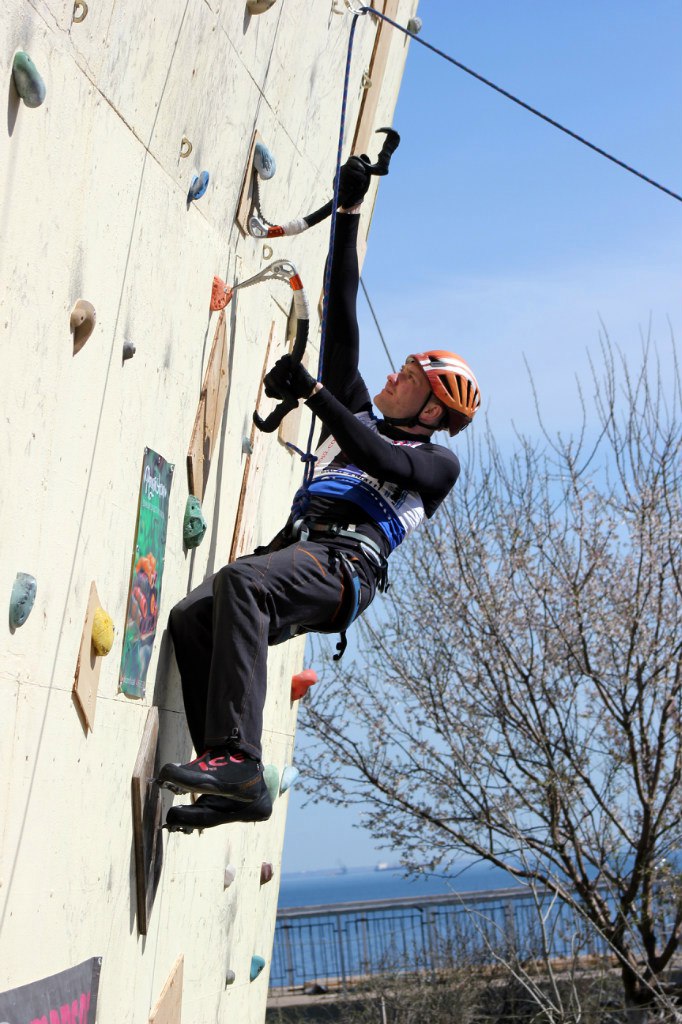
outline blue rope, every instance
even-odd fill
[[[341,109],[340,124],[331,218],[329,249],[325,273],[320,346],[317,377],[320,381],[324,357],[332,264],[333,258],[342,154],[345,130],[347,99],[348,95],[352,52],[354,37],[358,15],[367,13],[369,9],[365,7],[353,16],[349,38]],[[304,488],[308,487],[313,477],[315,458],[311,456],[316,419],[313,414],[307,445],[303,483]]]

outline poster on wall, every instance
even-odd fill
[[[5,1024],[37,1024],[68,1021],[72,1024],[94,1024],[96,1017],[98,989],[102,961],[102,957],[93,957],[76,966],[54,975],[0,994],[0,1020]]]
[[[170,490],[175,466],[149,448],[145,448],[138,508],[136,539],[132,562],[127,614],[119,680],[119,691],[131,698],[140,699],[144,697],[147,671],[152,652],[159,612],[166,540]]]

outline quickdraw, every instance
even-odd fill
[[[257,176],[254,171],[253,205],[258,215],[253,214],[247,219],[250,236],[261,239],[296,235],[319,223],[332,213],[333,199],[317,210],[303,217],[297,218],[280,225],[273,225],[263,215],[260,204],[260,194]],[[350,158],[363,161],[368,172],[374,175],[383,176],[388,173],[391,156],[400,144],[400,134],[392,128],[380,128],[376,133],[386,133],[386,138],[376,161],[373,165],[365,154]]]

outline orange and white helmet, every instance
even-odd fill
[[[433,393],[447,409],[449,434],[453,436],[466,427],[471,421],[481,402],[481,398],[477,380],[469,365],[458,355],[444,350],[431,350],[426,352],[413,354],[407,358],[418,362],[425,374]]]

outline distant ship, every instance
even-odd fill
[[[375,867],[375,871],[385,871],[390,869],[390,866],[388,862],[382,862],[384,861],[376,863],[378,864]]]

